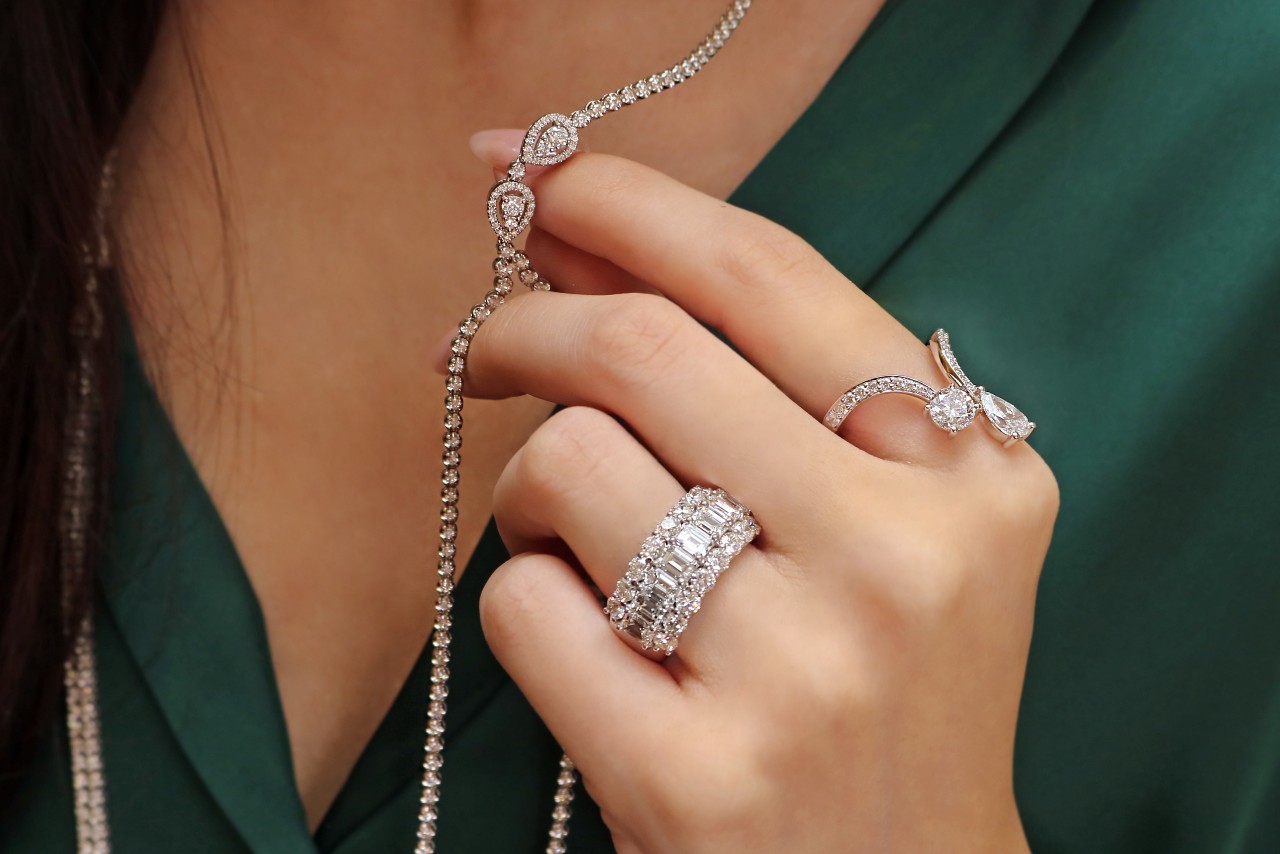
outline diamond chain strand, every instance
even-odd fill
[[[516,280],[536,291],[551,289],[512,243],[533,216],[533,194],[522,182],[526,163],[559,163],[574,152],[577,130],[610,113],[676,86],[696,75],[726,43],[748,11],[752,0],[734,0],[707,38],[682,61],[652,76],[610,92],[573,112],[556,132],[547,154],[529,148],[511,165],[506,183],[518,185],[527,203],[505,230],[496,212],[506,213],[491,194],[490,218],[498,235],[494,285],[461,323],[453,341],[446,382],[436,616],[433,627],[431,669],[416,854],[435,854],[450,656],[459,492],[463,373],[471,340],[481,325],[512,291]],[[77,307],[71,331],[77,357],[68,390],[67,450],[59,531],[63,547],[61,574],[64,614],[82,613],[77,626],[65,626],[71,647],[64,669],[78,854],[111,854],[97,690],[92,593],[84,603],[73,602],[72,593],[83,576],[97,467],[92,448],[101,404],[93,351],[103,332],[98,273],[111,264],[105,221],[114,182],[114,149],[104,161],[93,221],[94,244],[83,245],[86,274],[83,303]],[[577,774],[567,754],[561,758],[547,847],[548,854],[564,854]]]
[[[578,130],[612,112],[676,86],[694,76],[725,45],[749,9],[752,0],[734,0],[710,34],[685,59],[670,68],[601,96],[566,117],[554,114],[541,118],[531,128],[518,158],[510,164],[507,178],[495,185],[488,202],[489,220],[498,236],[493,286],[460,324],[452,343],[446,383],[436,619],[432,640],[432,662],[416,854],[434,854],[438,818],[450,652],[458,512],[464,371],[471,342],[479,327],[510,294],[517,279],[532,290],[550,290],[550,283],[540,277],[524,254],[516,250],[513,242],[531,220],[534,206],[533,192],[523,184],[526,164],[551,165],[568,159],[576,147]],[[564,854],[576,778],[575,766],[566,754],[561,758],[546,854]]]
[[[105,159],[96,198],[93,226],[94,244],[81,244],[86,283],[79,303],[74,307],[71,329],[75,360],[68,387],[68,410],[64,441],[67,445],[59,521],[61,548],[61,576],[64,634],[71,648],[63,668],[78,854],[110,854],[93,637],[94,625],[94,591],[82,590],[97,471],[95,443],[101,404],[94,350],[102,335],[103,319],[99,289],[99,273],[111,263],[105,221],[114,182],[114,149]],[[79,620],[72,626],[71,615],[80,612]]]

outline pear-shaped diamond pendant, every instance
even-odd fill
[[[1027,438],[1036,426],[1024,413],[1011,403],[979,387],[979,401],[982,412],[993,427],[1011,441],[1018,441]]]
[[[487,206],[489,222],[500,240],[511,242],[528,226],[532,218],[535,206],[534,194],[531,189],[519,181],[507,179],[496,184],[490,192]]]
[[[578,142],[578,129],[569,117],[553,112],[538,119],[527,132],[522,145],[522,159],[525,163],[547,166],[565,161],[575,152]]]

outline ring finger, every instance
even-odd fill
[[[547,541],[563,541],[595,585],[606,595],[612,592],[656,524],[674,507],[687,490],[621,425],[605,413],[586,407],[572,407],[556,414],[538,429],[505,469],[494,491],[494,517],[511,553],[546,550]],[[742,650],[742,643],[724,643],[725,638],[742,638],[750,634],[736,623],[749,623],[762,595],[768,595],[778,580],[758,550],[749,549],[733,561],[734,583],[720,584],[711,594],[717,599],[711,614],[699,614],[680,642],[681,661],[702,670],[710,659],[721,660],[725,649]],[[649,652],[650,658],[661,659],[661,653]],[[632,640],[619,632],[619,640]]]
[[[502,537],[510,552],[544,551],[548,541],[563,540],[602,593],[609,594],[627,568],[627,564],[653,526],[685,491],[678,481],[611,416],[590,407],[573,407],[559,411],[538,428],[508,464],[495,486],[493,512]]]

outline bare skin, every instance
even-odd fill
[[[480,209],[491,171],[466,150],[471,131],[527,123],[545,111],[562,110],[677,59],[702,37],[721,11],[720,0],[639,5],[548,0],[522,4],[483,2],[343,4],[226,2],[181,4],[185,25],[171,12],[121,144],[121,194],[115,217],[140,345],[176,425],[240,552],[265,614],[300,793],[311,827],[318,825],[397,692],[430,633],[441,382],[428,371],[433,345],[487,286],[492,238]],[[726,197],[810,103],[867,26],[882,0],[843,2],[759,3],[732,44],[697,81],[590,128],[587,145],[647,163],[714,197]],[[551,404],[524,397],[498,404],[468,402],[460,558],[469,555],[492,508],[492,489],[509,458],[545,418]],[[219,172],[229,231],[210,178],[210,152]],[[195,59],[200,85],[192,85],[184,49]],[[200,101],[211,133],[201,131]]]

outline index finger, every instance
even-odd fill
[[[801,239],[775,223],[693,189],[657,171],[625,159],[592,153],[582,153],[537,179],[539,228],[644,280],[700,320],[721,331],[761,371],[813,416],[820,418],[840,394],[863,380],[882,375],[907,374],[937,388],[947,385],[926,346]],[[907,406],[895,406],[886,401],[849,420],[854,442],[880,455],[913,459],[953,459],[958,446]],[[967,435],[956,438],[966,446],[984,444]]]

